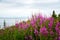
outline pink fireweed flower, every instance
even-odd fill
[[[60,31],[60,23],[59,21],[56,25],[55,29],[58,34]]]
[[[48,25],[50,29],[51,27],[52,29],[54,18],[50,17],[52,18],[49,18],[49,22],[50,21]]]
[[[40,25],[45,21],[41,19],[40,19],[39,25],[40,23]]]
[[[46,19],[42,16],[41,18],[40,16],[40,20],[39,24],[42,25],[42,24],[45,20]]]
[[[20,28],[25,29],[27,29],[29,26],[29,24],[25,22],[26,23],[20,23],[19,27],[20,25]]]
[[[22,23],[19,23],[19,27],[22,28],[24,27],[24,23],[20,22]]]
[[[48,32],[45,26],[41,28],[40,29],[40,33],[43,35],[47,36],[48,34]]]
[[[45,18],[42,19],[41,18],[39,24],[41,25],[45,22]]]
[[[35,20],[31,20],[31,23],[32,27],[35,27],[36,21]]]
[[[50,21],[54,21],[54,19],[55,18],[51,17],[47,19]]]
[[[33,37],[30,35],[26,36],[25,35],[25,40],[33,40]]]
[[[26,29],[30,26],[28,23],[26,23],[23,28]]]
[[[33,40],[32,36],[30,34],[29,39],[32,40]]]
[[[51,27],[52,29],[53,24],[54,23],[50,21],[48,25],[50,29]]]
[[[59,40],[60,40],[60,35],[58,39]]]
[[[52,31],[50,31],[50,35],[53,36],[54,34],[54,32]]]
[[[59,28],[57,27],[55,27],[56,32],[59,34]]]
[[[59,26],[60,28],[60,22],[58,22],[56,26]]]
[[[60,36],[59,37],[58,35],[57,40],[60,40]]]
[[[44,17],[43,18],[42,14],[38,14],[37,17],[39,19],[43,19]]]
[[[60,30],[59,32],[59,37],[60,35]]]
[[[38,36],[38,30],[36,28],[34,31],[35,36]]]
[[[14,25],[17,27],[19,27],[19,24],[17,23]]]

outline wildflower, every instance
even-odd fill
[[[40,33],[43,35],[47,36],[48,34],[48,32],[45,26],[41,28],[40,29]]]
[[[50,29],[51,27],[52,29],[54,18],[50,17],[52,18],[49,18],[49,22],[50,21],[48,25]]]
[[[36,28],[34,31],[35,36],[38,36],[38,30]]]
[[[43,22],[41,19],[39,24],[41,25]]]
[[[60,37],[57,39],[60,40]]]
[[[33,40],[32,36],[30,34],[29,36],[25,36],[25,40]]]
[[[60,35],[59,37],[55,37],[54,40],[60,40]]]
[[[60,23],[59,21],[56,25],[55,29],[58,34],[60,31]]]
[[[26,29],[30,26],[29,25],[27,22],[24,26],[24,29]]]
[[[43,18],[42,14],[40,14],[37,16],[39,19],[43,19],[44,17]]]
[[[19,27],[22,28],[24,27],[24,25],[21,21],[21,23],[19,23]]]
[[[36,21],[35,20],[31,20],[31,23],[32,27],[35,27]]]
[[[17,23],[14,25],[17,27],[19,27],[19,24]]]
[[[45,20],[45,18],[40,18],[40,20],[39,24],[42,25],[42,24]]]
[[[54,32],[52,31],[50,31],[50,35],[53,36],[54,34]]]
[[[53,22],[49,22],[48,26],[50,27],[48,28],[52,28]]]
[[[54,19],[55,18],[51,17],[47,19],[50,21],[54,21]]]

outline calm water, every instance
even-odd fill
[[[1,28],[5,27],[3,26],[4,24],[4,19],[7,27],[13,25],[15,25],[15,23],[19,23],[20,21],[24,21],[25,20],[26,22],[27,18],[0,18],[0,28]]]

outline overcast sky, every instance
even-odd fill
[[[53,10],[57,11],[56,12],[56,14],[60,13],[60,0],[0,0],[0,17],[28,17],[32,15],[32,14],[41,13],[45,16],[46,14],[46,16],[50,16],[51,15]]]

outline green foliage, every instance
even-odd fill
[[[16,28],[16,26],[12,26],[3,30],[3,29],[0,30],[0,40],[25,40],[26,35],[27,37],[32,36],[33,39],[35,40],[54,40],[55,37],[57,37],[57,35],[56,35],[56,30],[55,31],[56,23],[58,22],[56,20],[60,21],[60,14],[58,15],[58,17],[56,15],[54,10],[52,16],[54,18],[53,25],[52,25],[52,29],[51,30],[54,32],[53,36],[50,35],[50,30],[48,25],[49,24],[49,20],[48,19],[44,21],[44,23],[42,23],[42,25],[39,24],[40,21],[40,19],[39,19],[36,21],[36,26],[34,30],[34,27],[32,27],[31,23],[30,26],[27,28],[26,29],[18,28],[18,27]],[[48,35],[47,36],[44,36],[44,35],[40,34],[40,28],[41,28],[41,26],[43,27],[43,26],[46,26],[47,29],[48,30]],[[38,36],[35,35],[34,32],[36,28],[38,30]],[[27,21],[27,23],[30,23],[30,20]],[[4,26],[5,26],[5,22],[4,22]],[[58,19],[57,19],[58,18]],[[25,26],[24,26],[25,27]],[[37,33],[36,33],[37,34]]]
[[[60,14],[58,14],[58,19],[60,22]]]
[[[15,29],[12,30],[7,28],[6,30],[5,28],[3,35],[0,34],[0,40],[24,40],[24,31],[22,29],[19,33],[18,29],[13,30]]]
[[[57,18],[57,14],[56,16],[54,9],[53,12],[52,17],[56,19]]]

